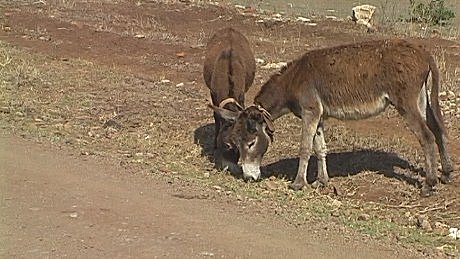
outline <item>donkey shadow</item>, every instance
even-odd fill
[[[205,156],[209,162],[214,163],[214,145],[215,127],[215,123],[211,123],[198,127],[194,132],[194,144],[201,146],[201,156]],[[234,177],[238,179],[243,179],[242,170],[239,166],[238,168],[232,169],[228,169],[228,172]]]
[[[199,127],[194,131],[194,144],[200,145],[201,149],[201,156],[203,156],[207,157],[209,161],[213,163],[214,161],[214,144],[215,128],[214,123],[210,123]]]
[[[333,153],[328,153],[326,160],[329,177],[345,177],[358,174],[364,171],[374,171],[380,173],[389,178],[394,178],[414,186],[419,187],[421,184],[414,174],[408,175],[404,174],[395,169],[407,170],[423,176],[423,170],[415,167],[405,160],[399,157],[394,153],[363,149],[365,150],[352,151]],[[287,158],[261,167],[264,177],[276,176],[277,177],[284,177],[292,180],[296,177],[299,160],[298,158]],[[307,172],[307,181],[311,183],[316,180],[318,164],[316,156],[311,156]]]
[[[328,153],[326,157],[328,173],[331,178],[336,177],[345,177],[358,174],[364,171],[373,171],[381,173],[386,177],[393,178],[400,180],[417,187],[421,185],[420,181],[414,176],[403,174],[394,169],[408,170],[413,173],[424,176],[423,170],[415,167],[405,160],[397,156],[397,154],[388,152],[363,149],[364,150]],[[299,160],[298,158],[288,158],[279,160],[275,162],[261,167],[262,176],[267,178],[271,176],[282,177],[293,180],[296,177]],[[201,147],[201,156],[205,156],[212,163],[214,163],[214,134],[215,130],[214,123],[210,123],[199,127],[194,132],[194,143]],[[307,178],[308,182],[311,183],[317,178],[317,160],[315,156],[311,156],[308,167]],[[242,178],[241,172],[230,172],[235,178]]]

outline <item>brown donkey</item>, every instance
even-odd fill
[[[255,104],[242,111],[237,112],[213,106],[213,109],[227,119],[236,121],[231,133],[231,141],[238,149],[241,155],[244,178],[256,179],[260,177],[260,162],[268,147],[273,129],[272,121],[285,114],[292,112],[302,120],[302,127],[298,170],[296,178],[290,186],[297,191],[307,184],[306,176],[309,157],[314,152],[318,158],[318,178],[314,185],[327,185],[328,175],[326,165],[326,146],[323,134],[323,119],[330,117],[346,120],[364,119],[379,114],[392,104],[405,119],[409,128],[415,133],[424,151],[426,179],[421,191],[424,196],[429,196],[437,183],[436,144],[441,158],[442,171],[441,182],[446,183],[451,181],[452,164],[446,149],[447,140],[438,100],[440,84],[439,72],[433,56],[422,47],[404,40],[394,39],[365,42],[309,51],[273,76],[264,84],[254,100]],[[430,73],[432,78],[431,95],[427,84]]]
[[[207,45],[206,55],[204,65],[203,74],[205,82],[210,91],[213,105],[236,111],[242,110],[244,103],[244,95],[252,84],[254,79],[256,67],[254,56],[248,41],[244,35],[232,28],[225,28],[216,32],[210,40]],[[230,131],[233,125],[231,121],[227,121],[214,112],[215,126],[215,134],[214,143],[215,153],[214,157],[216,166],[221,169],[227,167],[232,171],[238,170],[237,164],[239,157],[238,150],[233,147],[228,139]]]

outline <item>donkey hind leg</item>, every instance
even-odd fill
[[[316,181],[311,184],[315,188],[323,186],[327,186],[329,179],[327,169],[326,161],[327,149],[326,144],[324,139],[323,122],[321,121],[318,126],[313,142],[313,147],[317,158],[318,164],[318,176]]]
[[[411,129],[418,139],[423,149],[425,157],[425,166],[426,178],[421,190],[421,195],[426,197],[431,195],[434,187],[437,183],[436,169],[435,142],[435,137],[428,126],[419,108],[415,105],[410,105],[403,108],[398,106],[397,108],[399,112],[406,120],[408,127]]]
[[[435,136],[435,140],[437,145],[441,160],[442,172],[441,179],[440,177],[442,183],[448,183],[452,181],[451,175],[453,168],[452,162],[447,150],[447,141],[443,127],[440,123],[442,123],[440,115],[437,120],[434,111],[428,106],[426,110],[427,118],[427,122],[428,126]]]
[[[299,162],[298,171],[295,179],[293,183],[291,183],[289,187],[294,190],[299,190],[308,184],[306,176],[307,176],[307,172],[309,159],[311,155],[313,146],[313,140],[320,120],[320,116],[314,114],[313,112],[304,110],[302,113],[302,126],[300,147],[299,158]]]

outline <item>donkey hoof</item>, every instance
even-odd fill
[[[327,187],[328,185],[328,184],[326,181],[325,183],[321,181],[317,180],[311,184],[312,187],[316,189],[318,188]]]
[[[449,175],[443,175],[445,174],[441,175],[440,179],[441,183],[446,184],[451,183],[452,181],[452,177],[449,173]]]
[[[433,187],[428,185],[424,185],[423,187],[422,185],[421,192],[421,196],[424,197],[429,197],[433,195],[434,193],[434,189]]]
[[[302,189],[302,188],[306,185],[302,183],[298,183],[294,182],[294,183],[289,184],[289,188],[295,191],[298,191]]]

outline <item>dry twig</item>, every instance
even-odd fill
[[[427,207],[424,209],[418,212],[421,214],[422,214],[433,211],[440,210],[445,209],[443,210],[447,209],[447,207],[451,204],[457,200],[455,199],[453,199],[449,201],[445,200],[444,203],[444,205],[443,206],[431,207]]]

